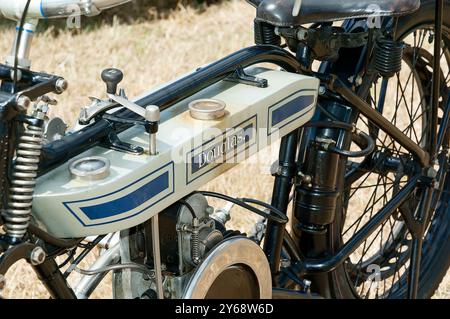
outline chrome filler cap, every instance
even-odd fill
[[[101,157],[96,156],[92,157],[87,157],[76,160],[72,162],[69,166],[69,170],[71,174],[73,179],[85,181],[94,181],[103,179],[109,176],[110,172],[110,162],[108,159]]]
[[[225,110],[226,106],[225,102],[219,100],[211,99],[198,99],[200,100],[195,100],[190,103],[189,104],[190,113],[193,118],[201,120],[215,120],[220,118],[225,115]]]

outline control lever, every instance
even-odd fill
[[[160,118],[160,110],[158,106],[154,105],[148,105],[145,109],[123,97],[112,94],[108,94],[108,97],[113,101],[123,106],[133,112],[137,114],[145,119],[145,128],[149,136],[149,155],[157,155],[156,135],[158,131],[159,124]]]
[[[92,102],[90,106],[82,108],[78,120],[79,124],[83,125],[87,125],[97,116],[117,106],[112,99],[107,100],[103,100],[93,97],[89,97]],[[122,71],[118,69],[112,68],[108,68],[102,71],[101,76],[102,81],[106,83],[107,94],[111,94],[116,95],[118,85],[123,79],[124,75]],[[125,93],[122,89],[119,91],[119,95],[125,97]]]
[[[122,71],[118,69],[114,68],[107,68],[109,69],[105,69],[101,74],[102,81],[106,83],[107,89],[107,93],[110,94],[116,94],[118,85],[123,79],[124,75]]]
[[[91,106],[82,109],[79,118],[79,123],[83,125],[89,124],[93,118],[107,111],[112,108],[117,107],[118,104],[137,114],[145,120],[143,121],[137,121],[126,119],[116,118],[112,115],[104,114],[104,116],[114,118],[113,120],[126,122],[129,121],[136,122],[136,124],[143,124],[149,136],[149,155],[157,155],[156,136],[158,129],[160,118],[160,111],[159,106],[151,105],[144,108],[127,99],[123,89],[120,90],[118,95],[116,94],[118,85],[123,79],[124,76],[121,70],[113,68],[109,68],[102,71],[101,78],[106,84],[108,100],[103,100],[91,98],[92,102]],[[140,154],[143,152],[142,148],[133,146],[119,140],[116,134],[110,135],[108,144],[114,148],[135,154]]]

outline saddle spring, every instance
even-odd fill
[[[44,130],[43,126],[37,126],[29,124],[25,126],[23,134],[19,137],[16,152],[16,159],[14,164],[9,192],[7,207],[3,212],[4,226],[4,230],[13,243],[21,240],[26,233],[31,217],[33,196],[36,183],[37,174],[44,137]],[[32,116],[33,118],[41,120],[45,118],[49,106],[36,106]]]
[[[382,39],[377,42],[375,50],[375,66],[376,70],[380,73],[380,75],[386,78],[390,78],[400,71],[402,66],[404,43],[388,39]]]
[[[279,46],[281,43],[281,38],[275,32],[275,27],[269,24],[263,22],[255,21],[254,22],[254,32],[255,44],[259,44],[272,45]]]

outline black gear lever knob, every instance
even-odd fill
[[[107,89],[107,93],[110,94],[114,94],[115,96],[117,89],[118,85],[123,79],[124,75],[122,71],[118,69],[112,68],[108,68],[103,71],[101,75],[102,80],[106,83]]]

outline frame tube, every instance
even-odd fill
[[[442,32],[444,0],[435,0],[435,37],[434,41],[433,74],[432,84],[431,111],[430,122],[431,130],[429,138],[429,150],[432,162],[436,160],[437,154],[447,130],[448,120],[448,104],[444,112],[444,118],[439,135],[437,131],[438,125],[438,115],[440,92],[440,67]],[[428,217],[430,213],[430,209],[433,196],[433,187],[427,186],[424,197],[419,208],[419,212],[418,221],[421,227],[417,232],[412,232],[413,240],[409,273],[408,290],[408,299],[416,299],[418,294],[423,238]]]
[[[388,134],[415,156],[423,167],[429,166],[430,162],[430,155],[418,145],[415,143],[406,135],[393,124],[365,102],[353,92],[340,80],[336,76],[332,76],[327,81],[330,88],[344,97],[350,104],[356,108],[370,120],[376,124],[380,128]]]
[[[278,209],[286,215],[289,202],[289,198],[296,170],[296,155],[298,140],[299,130],[295,130],[286,136],[282,138],[279,153],[279,172],[277,172],[274,183],[271,205]],[[265,237],[264,246],[264,250],[268,258],[271,269],[272,275],[274,275],[278,272],[285,228],[285,224],[275,223],[272,221],[268,221]]]
[[[58,266],[53,258],[48,258],[41,264],[33,267],[38,277],[45,286],[47,290],[50,294],[52,298],[61,299],[76,299],[76,296],[73,290],[69,287],[68,283],[59,269]]]
[[[244,68],[259,63],[272,63],[277,65],[289,72],[299,73],[301,69],[297,60],[290,53],[279,47],[268,45],[259,45],[243,49],[213,63],[200,68],[196,71],[170,84],[133,102],[145,108],[147,105],[155,105],[159,106],[161,111],[182,100],[221,80],[234,73],[239,66]],[[99,119],[98,121],[72,134],[66,136],[59,140],[44,146],[42,153],[40,174],[58,165],[92,147],[101,143],[112,132],[119,133],[131,127],[131,124],[114,124],[107,120],[103,119]],[[125,109],[121,109],[113,114],[122,118],[133,119],[140,118],[134,113]]]
[[[437,143],[437,139],[438,115],[440,92],[440,58],[442,35],[443,13],[444,5],[443,7],[444,0],[436,0],[435,13],[434,57],[433,58],[433,77],[432,81],[433,87],[431,102],[431,128],[430,139],[429,143],[430,147],[429,151],[433,161],[437,151],[436,147]]]

